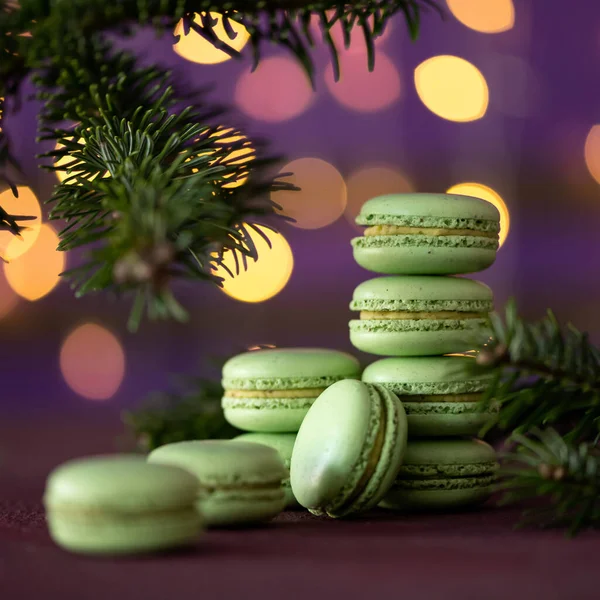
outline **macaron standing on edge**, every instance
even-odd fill
[[[194,544],[202,529],[202,518],[195,505],[200,486],[197,479],[185,470],[175,467],[147,463],[144,458],[134,455],[104,455],[72,460],[57,467],[48,477],[44,499],[49,530],[53,540],[64,549],[77,553],[115,555],[134,554],[165,550]]]
[[[362,376],[363,380],[383,387],[395,393],[402,403],[407,415],[409,437],[475,436],[494,414],[492,409],[482,413],[478,403],[487,387],[491,378],[490,374],[474,370],[474,358],[455,356],[432,356],[430,357],[409,357],[385,358],[368,365]]]
[[[360,379],[360,366],[357,359],[346,353],[328,349],[312,348],[282,348],[248,352],[231,358],[224,366],[222,383],[225,390],[222,401],[225,417],[229,423],[245,431],[264,432],[296,432],[312,403],[329,385],[346,378]]]
[[[393,484],[401,464],[406,446],[407,428],[404,409],[395,395],[382,387],[353,380],[345,380],[334,384],[321,394],[309,410],[299,430],[293,450],[290,473],[292,490],[298,502],[313,514],[343,517],[358,513],[376,505]]]
[[[399,510],[448,510],[465,508],[484,503],[491,494],[498,467],[496,453],[490,445],[480,439],[455,439],[423,440],[411,440],[408,444],[403,463],[400,469],[395,483],[380,504],[381,507]]]
[[[350,307],[353,311],[360,311],[360,318],[350,321],[350,340],[356,348],[372,354],[394,356],[413,356],[436,355],[465,352],[487,335],[487,315],[493,308],[493,294],[489,287],[475,280],[452,276],[410,275],[379,277],[365,281],[355,289]]]
[[[281,482],[288,477],[289,473],[276,450],[261,444],[227,440],[194,440],[168,444],[155,449],[148,456],[148,463],[177,466],[188,471],[198,479],[202,487],[196,501],[208,527],[232,526],[258,523],[270,520],[285,508],[285,495]]]
[[[482,271],[494,262],[499,244],[498,240],[500,216],[495,206],[481,199],[462,195],[422,193],[407,194],[393,194],[376,197],[364,203],[356,220],[357,224],[367,226],[363,236],[352,239],[355,262],[366,269],[377,273],[390,274],[461,274]]]

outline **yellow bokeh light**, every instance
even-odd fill
[[[3,266],[0,266],[0,319],[9,314],[18,303],[18,297],[9,286],[4,274]]]
[[[188,35],[184,34],[184,22],[180,21],[175,28],[174,35],[179,36],[179,41],[173,46],[176,53],[189,61],[201,64],[218,64],[228,60],[232,57],[222,50],[218,49],[210,42],[205,39],[198,33],[190,29]],[[241,24],[230,19],[231,28],[236,34],[232,40],[225,30],[221,14],[211,11],[210,16],[218,22],[213,27],[213,32],[219,40],[236,51],[241,51],[251,37],[246,28]],[[196,14],[194,22],[200,25],[202,22],[200,16]]]
[[[125,371],[125,355],[121,343],[113,334],[101,326],[91,323],[87,323],[78,327],[70,333],[63,343],[60,353],[60,366],[63,377],[70,388],[78,394],[90,400],[105,400],[113,396],[122,383]]]
[[[456,19],[466,26],[474,30],[484,33],[498,33],[506,31],[513,27],[515,19],[515,10],[512,0],[446,0],[449,9]]]
[[[74,160],[70,155],[66,155],[54,161],[54,166],[64,170],[55,171],[57,177],[61,183],[70,178],[73,177],[74,173],[68,173],[66,169],[70,168]],[[54,149],[59,150],[63,148],[63,144],[57,143]],[[78,143],[84,145],[86,144],[84,138],[79,138]],[[80,185],[74,180],[66,182],[70,185],[75,184]],[[89,178],[90,181],[96,179],[97,174]],[[105,178],[111,175],[107,172],[102,176]]]
[[[6,230],[0,230],[0,257],[9,262],[26,253],[36,241],[40,232],[42,213],[40,203],[31,189],[23,186],[18,186],[18,197],[15,197],[10,189],[3,191],[0,195],[0,206],[10,214],[20,216],[32,216],[36,219],[19,222],[25,228],[18,237]]]
[[[386,194],[411,192],[415,189],[409,179],[398,170],[390,166],[380,165],[373,165],[361,169],[351,174],[347,179],[348,193],[348,202],[345,214],[348,220],[353,223],[363,204],[369,199]]]
[[[48,224],[43,224],[40,229],[39,235],[36,241],[26,254],[5,265],[4,269],[7,281],[16,294],[30,301],[38,300],[48,294],[60,281],[60,273],[64,270],[66,260],[65,253],[57,250],[59,239],[53,228]],[[6,248],[10,253],[12,244],[16,244],[19,240],[15,240]]]
[[[426,107],[435,114],[445,119],[458,122],[466,122],[480,119],[485,115],[489,101],[489,92],[486,80],[481,72],[471,63],[457,56],[445,55],[438,55],[423,62],[416,68],[414,77],[416,89],[419,97]]]
[[[584,156],[587,167],[590,173],[595,180],[600,184],[600,125],[594,125],[590,130],[587,136],[584,147]]]
[[[251,303],[261,302],[273,297],[285,287],[292,273],[294,261],[291,249],[283,235],[274,232],[264,227],[258,226],[261,231],[268,237],[271,243],[271,249],[261,235],[249,228],[250,236],[256,246],[258,255],[257,261],[249,260],[245,271],[240,257],[240,272],[236,275],[236,264],[231,252],[225,252],[223,263],[233,274],[233,278],[222,265],[214,269],[214,273],[223,278],[223,291],[228,295],[238,300]]]
[[[255,151],[248,141],[242,148],[232,151],[221,164],[225,166],[238,166],[245,165],[255,159]],[[246,140],[245,136],[240,134],[236,135],[229,135],[235,133],[233,128],[220,128],[210,136],[216,139],[215,144],[221,146],[226,146],[233,143]],[[244,184],[247,180],[248,176],[247,172],[243,172],[240,176],[223,185],[224,188],[235,188]],[[234,176],[228,176],[229,179]]]
[[[471,182],[457,184],[448,189],[446,193],[465,195],[479,198],[487,201],[494,205],[500,212],[500,222],[499,245],[502,246],[508,235],[510,228],[510,216],[508,208],[500,195],[494,190],[488,186],[479,183]]]
[[[303,229],[315,229],[324,227],[334,222],[343,214],[347,201],[347,189],[344,179],[337,169],[325,161],[314,158],[300,158],[289,163],[281,169],[281,173],[291,172],[292,176],[285,178],[285,182],[289,182],[300,188],[300,191],[277,191],[271,195],[271,199],[282,207],[282,213],[296,220],[290,224]]]

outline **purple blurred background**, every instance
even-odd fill
[[[400,98],[384,109],[360,113],[338,102],[323,81],[330,58],[322,43],[317,50],[317,88],[308,107],[295,117],[273,123],[252,118],[236,105],[236,84],[250,68],[250,58],[213,65],[193,64],[175,53],[168,35],[158,41],[148,30],[126,43],[146,58],[170,67],[198,89],[213,83],[212,101],[233,105],[233,119],[249,134],[270,139],[272,152],[284,154],[289,161],[303,157],[319,158],[333,165],[347,181],[354,172],[368,165],[385,165],[402,173],[417,191],[444,191],[458,182],[480,182],[499,192],[510,210],[511,230],[494,266],[475,276],[494,288],[497,309],[514,295],[524,315],[536,318],[551,306],[561,321],[571,321],[600,343],[600,250],[597,233],[600,223],[600,191],[585,162],[584,147],[591,128],[600,121],[600,7],[596,0],[577,0],[577,11],[560,0],[516,2],[514,27],[500,33],[486,34],[467,27],[448,11],[445,22],[433,13],[424,17],[419,42],[410,43],[402,17],[397,17],[378,49],[394,63],[400,78]],[[295,265],[287,286],[273,298],[257,304],[241,303],[209,285],[182,285],[176,290],[191,314],[189,324],[145,322],[137,335],[126,332],[129,301],[115,301],[104,295],[76,300],[64,282],[39,301],[20,300],[0,321],[0,369],[2,381],[1,411],[41,416],[82,412],[94,419],[136,405],[149,391],[167,388],[174,372],[218,376],[209,359],[214,356],[226,356],[257,344],[327,346],[352,351],[347,335],[348,305],[355,285],[372,276],[354,263],[349,242],[358,230],[343,216],[330,226],[309,230],[286,225],[281,230],[293,250]],[[126,361],[124,378],[115,395],[103,401],[89,401],[71,389],[62,377],[59,360],[62,343],[74,327],[90,321],[109,329],[122,343]],[[477,66],[489,86],[489,106],[483,119],[463,123],[444,120],[427,109],[415,91],[414,69],[428,58],[445,54],[460,56]],[[47,200],[56,181],[55,175],[38,169],[35,154],[51,149],[35,142],[36,102],[25,102],[21,111],[7,115],[6,124],[15,154],[25,169],[26,181],[41,200]],[[278,79],[265,91],[276,96],[287,81]],[[270,50],[267,55],[289,57],[282,50]],[[359,65],[366,73],[366,58]],[[374,358],[362,355],[364,363]]]

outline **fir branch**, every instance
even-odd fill
[[[557,526],[567,526],[569,535],[573,536],[583,529],[600,526],[600,457],[594,444],[589,442],[576,445],[567,441],[551,428],[541,430],[533,428],[529,437],[516,433],[511,438],[517,445],[512,452],[504,456],[505,464],[500,473],[499,487],[504,493],[500,504],[522,503],[534,500],[534,506],[524,511],[520,525]]]
[[[198,378],[191,378],[177,382],[175,391],[152,394],[138,410],[124,412],[123,417],[124,423],[133,433],[141,450],[148,451],[165,444],[180,441],[200,439],[229,439],[240,432],[225,421],[221,405],[223,390],[219,382]]]
[[[541,428],[551,425],[568,427],[567,439],[572,441],[593,439],[600,431],[600,351],[589,341],[588,336],[570,325],[563,331],[552,312],[538,322],[528,323],[519,318],[515,304],[512,300],[507,306],[504,320],[494,313],[490,320],[492,338],[481,347],[477,359],[478,365],[492,370],[494,377],[481,405],[484,410],[494,404],[499,406],[499,413],[486,429],[497,426],[506,431],[513,431],[523,434],[535,428]]]

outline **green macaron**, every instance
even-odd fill
[[[387,358],[374,362],[364,370],[362,380],[380,385],[396,394],[401,401],[407,414],[409,437],[437,437],[475,435],[489,420],[493,414],[493,408],[482,412],[478,402],[489,384],[491,375],[474,369],[475,363],[474,358],[455,356],[436,357],[409,357]]]
[[[498,242],[500,216],[498,210],[489,202],[469,196],[446,194],[395,194],[380,196],[367,201],[362,207],[356,221],[360,225],[368,226],[363,236],[352,240],[355,261],[365,269],[384,274],[458,274],[480,271],[490,266],[495,260]]]
[[[490,497],[498,466],[495,451],[490,445],[480,440],[462,439],[441,439],[439,440],[421,440],[409,442],[397,479],[391,489],[382,501],[379,506],[399,510],[444,510],[464,508],[482,503]]]
[[[383,387],[352,380],[337,382],[322,393],[311,407],[298,432],[291,461],[291,486],[296,499],[313,514],[343,517],[366,510],[379,502],[392,485],[401,464],[406,445],[407,428],[404,410],[396,396]]]
[[[222,383],[225,390],[222,402],[225,416],[229,423],[243,430],[258,432],[296,432],[309,408],[322,391],[335,382],[347,378],[360,378],[360,367],[357,359],[345,353],[327,349],[309,348],[287,348],[262,350],[245,353],[232,358],[224,365]]]
[[[469,279],[450,276],[414,275],[380,277],[363,282],[355,289],[350,308],[355,311],[360,311],[360,318],[350,321],[350,340],[356,348],[373,354],[392,356],[416,356],[449,354],[467,351],[487,336],[486,321],[488,314],[493,308],[493,294],[485,284]]]
[[[44,497],[48,525],[51,536],[58,545],[72,552],[96,554],[132,554],[165,550],[191,544],[196,540],[202,528],[202,519],[195,505],[199,487],[197,479],[184,470],[169,466],[149,464],[141,457],[130,455],[116,455],[83,458],[65,463],[54,470],[49,476]]]
[[[267,521],[276,516],[285,506],[285,495],[281,482],[288,477],[289,473],[275,449],[260,444],[218,440],[206,440],[204,441],[187,441],[168,444],[152,451],[148,457],[149,463],[172,465],[185,469],[197,477],[202,487],[197,500],[199,508],[203,515],[207,526],[216,527],[252,524]]]
[[[287,469],[290,470],[291,459],[294,445],[296,438],[296,433],[246,433],[236,437],[233,441],[239,441],[256,443],[265,445],[275,449],[284,463]],[[286,506],[289,508],[297,508],[298,504],[292,492],[289,477],[282,482],[286,500]]]

